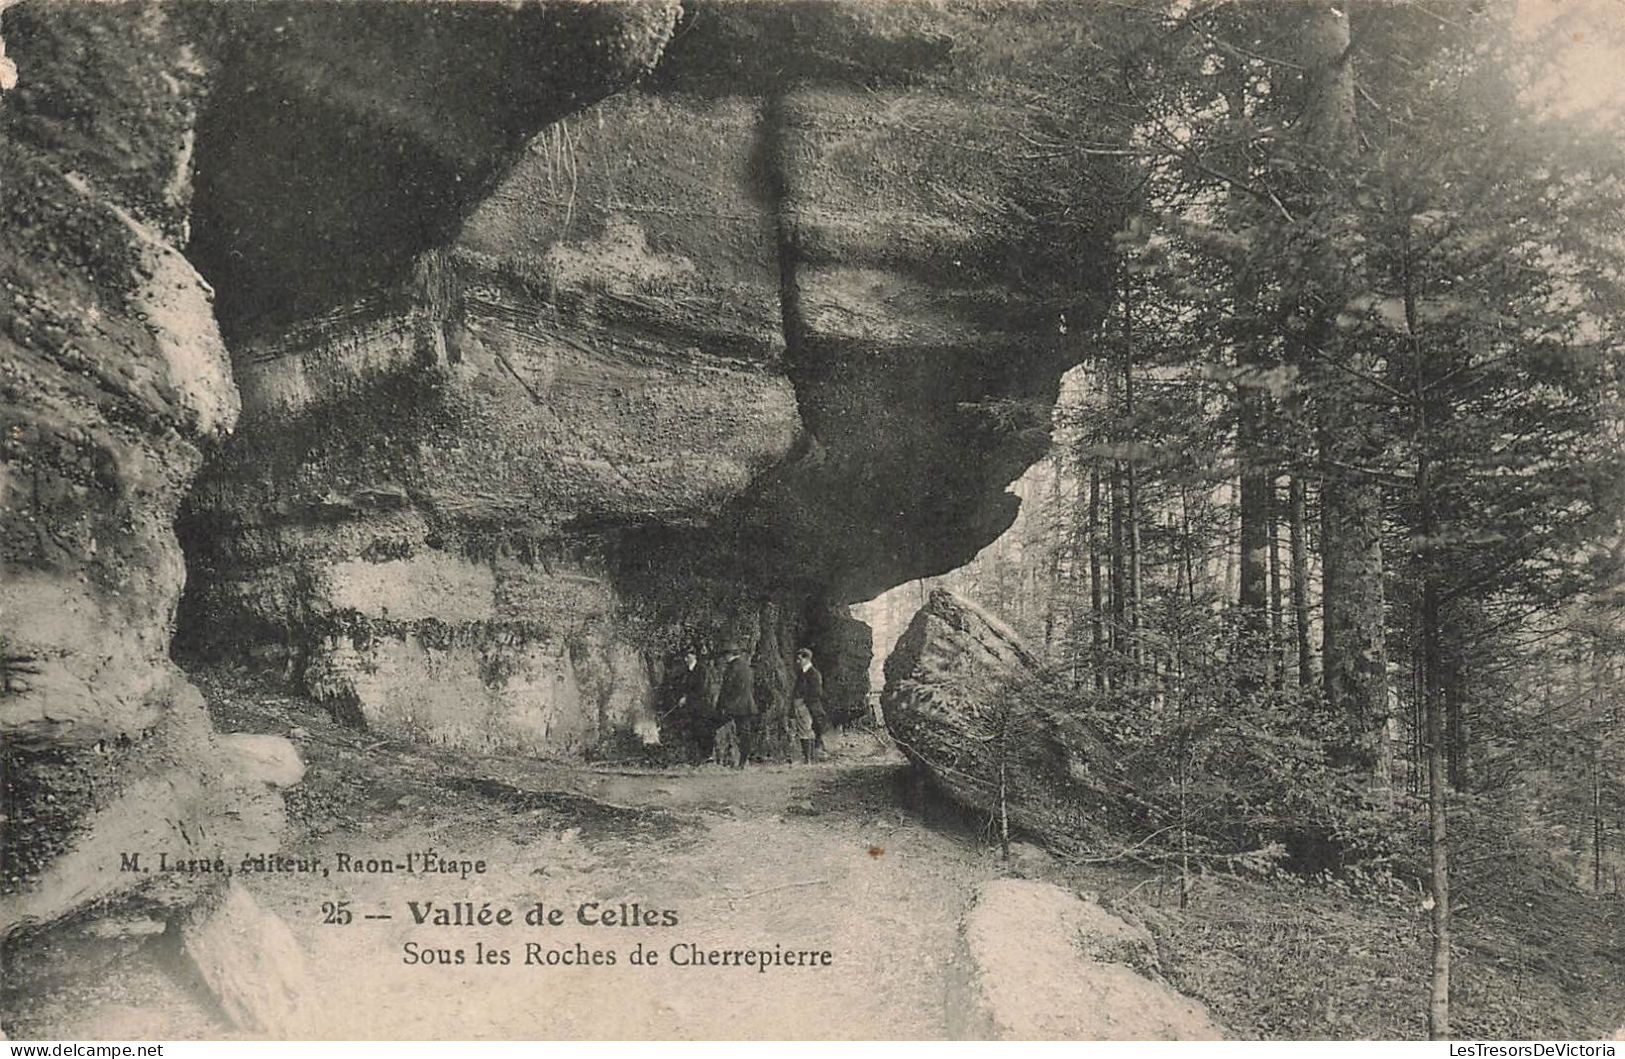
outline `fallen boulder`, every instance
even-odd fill
[[[280,1037],[304,1037],[296,1028],[300,1000],[307,974],[304,956],[286,922],[260,907],[242,885],[232,881],[216,899],[195,908],[181,925],[182,951],[225,1014],[238,1029]]]
[[[256,779],[270,787],[281,789],[297,785],[304,776],[305,766],[292,742],[287,738],[265,734],[234,733],[220,736],[219,740],[232,767],[232,773],[241,785]]]
[[[886,662],[882,709],[892,737],[911,762],[951,799],[988,816],[995,833],[1025,832],[1059,853],[1092,848],[1129,818],[1131,811],[1110,746],[1007,625],[952,592],[938,588],[918,612]]]
[[[1111,914],[1094,902],[1047,883],[1003,878],[984,884],[962,927],[971,967],[969,1006],[984,1034],[995,1039],[1116,1040],[1215,1040],[1226,1035],[1202,1003],[1176,991],[1162,979],[1153,940],[1148,931]]]

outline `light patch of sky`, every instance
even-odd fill
[[[1625,0],[1518,0],[1516,25],[1520,33],[1532,43],[1550,35],[1558,51],[1552,72],[1532,87],[1530,100],[1556,117],[1567,118],[1590,112],[1600,124],[1616,127],[1625,122]]]

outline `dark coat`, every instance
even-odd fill
[[[820,671],[813,665],[804,671],[797,670],[792,698],[803,700],[815,717],[822,712],[824,701],[823,679]]]
[[[754,694],[754,678],[750,663],[741,655],[725,663],[722,673],[717,706],[719,713],[731,717],[742,717],[755,715],[758,709]]]
[[[679,709],[690,716],[704,716],[711,713],[707,692],[706,666],[700,663],[691,671],[679,664],[670,685],[670,709]]]
[[[824,706],[824,690],[822,674],[815,666],[810,666],[804,671],[797,669],[792,699],[804,701],[812,718],[816,735],[822,738],[830,723]]]

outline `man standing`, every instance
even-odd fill
[[[739,646],[731,643],[722,648],[724,658],[717,709],[727,719],[724,728],[730,723],[736,728],[738,744],[738,767],[743,768],[755,746],[755,719],[758,709],[754,694],[754,676],[750,663],[742,656]],[[719,730],[719,741],[724,737]]]
[[[821,750],[826,750],[823,739],[829,723],[824,708],[823,678],[820,671],[813,665],[813,654],[810,648],[802,647],[796,654],[797,671],[792,697],[792,717],[802,744],[804,760],[811,762],[814,741]]]
[[[697,649],[691,646],[685,649],[671,687],[672,703],[669,712],[674,713],[678,719],[673,726],[691,733],[699,761],[703,762],[711,756],[715,725],[706,694],[705,670],[700,667]]]

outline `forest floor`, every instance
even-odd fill
[[[230,673],[198,674],[220,729],[290,735],[308,766],[304,781],[285,794],[292,826],[284,853],[303,857],[402,860],[409,851],[486,862],[483,875],[239,875],[261,905],[285,918],[308,958],[309,1004],[279,1036],[327,1038],[949,1038],[970,1034],[962,918],[982,883],[1010,874],[1053,881],[1152,931],[1162,974],[1240,1038],[1415,1038],[1425,1035],[1426,917],[1413,894],[1355,890],[1344,884],[1203,874],[1180,909],[1176,877],[1149,864],[1064,864],[1025,844],[1008,863],[975,824],[922,794],[881,733],[849,732],[820,764],[661,768],[629,764],[565,765],[524,758],[481,756],[389,741],[334,724],[307,703]],[[1453,1011],[1459,1038],[1595,1039],[1625,1024],[1625,902],[1593,898],[1543,879],[1499,871],[1461,877]],[[94,980],[30,998],[7,1019],[14,1038],[185,1039],[234,1035],[162,957],[142,953]],[[414,925],[411,902],[564,909],[564,926],[467,928]],[[668,959],[672,946],[831,951],[829,968],[678,967]],[[589,902],[674,911],[676,926],[588,927],[575,923],[576,907]],[[525,963],[532,954],[615,951],[616,965],[585,967]],[[463,964],[411,963],[407,948],[464,950]],[[346,899],[355,921],[324,924],[324,903]],[[476,947],[508,950],[510,964],[476,965]],[[632,966],[629,954],[641,945],[660,953],[659,966]]]

